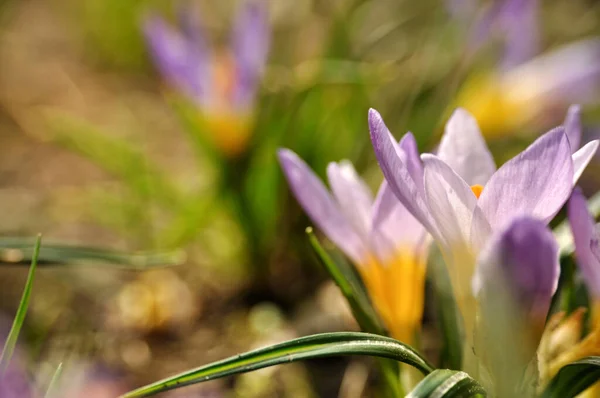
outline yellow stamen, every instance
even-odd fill
[[[359,267],[362,276],[374,305],[389,331],[391,336],[407,344],[411,344],[414,340],[414,334],[418,330],[421,320],[423,311],[425,272],[426,268],[424,259],[417,255],[411,250],[399,250],[397,254],[383,263],[372,257],[365,266]]]
[[[476,197],[477,198],[479,198],[484,188],[482,185],[475,184],[477,185],[471,185],[471,189],[473,193]]]
[[[234,113],[212,113],[205,116],[204,121],[208,134],[218,149],[228,156],[236,156],[243,152],[247,147],[251,137],[253,121],[251,115],[247,115]]]
[[[554,377],[563,366],[588,356],[600,356],[600,325],[595,322],[600,305],[597,301],[591,304],[592,320],[589,333],[581,339],[585,309],[581,307],[566,317],[564,313],[558,313],[551,317],[546,326],[538,351],[538,357],[540,376],[540,391]],[[600,390],[600,385],[596,383],[582,394],[581,397],[597,397]]]

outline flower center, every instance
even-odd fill
[[[473,193],[477,199],[479,198],[484,188],[482,185],[475,184],[477,185],[471,185],[471,189]]]

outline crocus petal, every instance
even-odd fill
[[[586,200],[579,188],[575,188],[572,194],[567,207],[568,217],[574,239],[576,259],[589,290],[595,299],[600,299],[600,254],[598,250],[599,240],[599,235],[594,220],[588,209]]]
[[[148,16],[144,22],[144,33],[154,61],[164,78],[179,90],[199,102],[206,102],[209,89],[210,75],[209,61],[206,54],[201,51],[195,44],[169,26],[166,22],[156,16]]]
[[[501,228],[517,216],[527,215],[549,222],[560,209],[568,198],[572,190],[573,168],[568,140],[562,127],[550,131],[539,138],[524,151],[503,165],[492,177],[483,190],[478,202],[493,230]]]
[[[369,129],[372,142],[378,162],[389,185],[391,190],[411,214],[425,226],[432,235],[437,236],[437,231],[429,213],[425,200],[417,184],[410,173],[406,164],[397,153],[401,150],[397,144],[377,111],[369,109]]]
[[[523,104],[541,102],[547,106],[555,104],[586,103],[595,100],[600,83],[600,40],[586,40],[567,45],[538,57],[526,63],[512,69],[504,74],[503,83],[506,94],[518,103]]]
[[[348,161],[343,161],[339,163],[332,162],[328,165],[327,172],[329,183],[335,198],[342,212],[352,225],[357,232],[366,238],[370,229],[373,200],[370,189],[358,175],[352,164]]]
[[[470,233],[473,213],[478,201],[470,187],[452,168],[436,156],[429,154],[423,154],[425,190],[430,213],[433,218],[445,244],[451,247],[468,247],[470,240]]]
[[[581,140],[582,133],[581,118],[581,107],[578,105],[571,105],[568,110],[567,115],[564,122],[565,133],[568,137],[571,148],[572,153],[576,152],[579,149]]]
[[[270,46],[270,32],[266,7],[262,2],[257,2],[249,1],[243,8],[234,27],[232,42],[237,76],[237,82],[234,101],[239,106],[246,106],[251,103],[254,97],[265,67]]]
[[[506,229],[498,231],[490,240],[478,259],[478,263],[473,282],[473,291],[479,302],[480,313],[477,331],[479,336],[477,350],[485,353],[484,361],[496,388],[502,390],[501,382],[519,383],[527,366],[535,355],[542,333],[552,297],[557,287],[560,268],[558,246],[552,233],[543,221],[529,217],[522,217],[512,220]],[[500,393],[499,397],[510,395]]]
[[[539,51],[539,28],[537,23],[539,6],[537,0],[504,0],[498,18],[504,32],[505,40],[505,48],[501,66],[505,71],[530,59]]]
[[[473,281],[473,289],[476,296],[485,295],[487,300],[495,300],[493,293],[503,281],[506,285],[501,288],[511,289],[511,295],[516,301],[519,308],[529,315],[545,319],[553,296],[557,288],[560,269],[558,245],[552,233],[543,221],[529,217],[520,217],[515,219],[503,230],[493,236],[479,256],[477,269]]]
[[[417,247],[424,249],[424,237],[426,233],[425,229],[399,201],[389,187],[388,183],[384,179],[379,190],[373,206],[373,212],[372,225],[370,235],[370,242],[377,249],[378,255],[382,258],[386,258],[395,253],[400,247],[409,248],[414,248],[418,251]]]
[[[598,147],[599,141],[595,140],[591,141],[575,152],[572,156],[574,174],[573,175],[573,184],[576,184],[580,177],[583,172],[596,153]]]
[[[412,133],[408,132],[403,136],[398,145],[401,150],[399,153],[404,164],[406,165],[408,172],[415,183],[419,191],[424,196],[424,189],[423,174],[424,172],[422,163],[416,142],[416,141]]]
[[[327,236],[333,242],[351,258],[357,264],[363,263],[366,253],[363,243],[344,216],[322,182],[312,171],[305,162],[292,151],[285,149],[279,149],[278,154],[279,161],[293,193],[300,204],[312,220]]]
[[[199,17],[199,12],[197,3],[182,2],[178,4],[177,11],[177,18],[181,29],[183,33],[193,46],[196,51],[200,52],[203,56],[208,57],[209,49],[206,40],[206,36]]]
[[[447,164],[469,185],[485,185],[496,170],[495,162],[483,138],[476,121],[471,114],[459,107],[452,115],[446,125],[444,135],[442,138],[438,151],[438,157]]]

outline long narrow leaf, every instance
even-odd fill
[[[15,348],[18,337],[26,315],[30,299],[37,263],[41,242],[41,235],[38,235],[35,244],[31,264],[23,293],[11,329],[9,333],[0,357],[0,372],[4,372],[6,369],[9,363]]]
[[[381,335],[386,335],[385,330],[380,319],[372,305],[364,286],[354,268],[339,255],[334,260],[327,251],[323,248],[310,227],[306,231],[310,242],[321,262],[339,288],[349,304],[352,312],[360,327],[364,331]],[[399,368],[396,362],[385,359],[380,359],[379,364],[389,395],[394,396],[401,396],[401,386],[399,380]]]
[[[165,266],[178,265],[185,261],[185,253],[179,250],[160,252],[150,252],[128,253],[111,250],[59,244],[46,244],[39,250],[37,262],[40,265],[87,265],[85,264],[120,266],[125,268],[140,269]],[[10,237],[12,238],[0,238],[0,264],[28,264],[32,259],[35,252],[32,248],[34,243],[32,239],[26,238]]]
[[[430,373],[434,368],[412,348],[393,339],[366,333],[338,332],[319,334],[300,338],[264,348],[252,351],[194,369],[140,388],[122,395],[122,398],[144,397],[189,385],[247,372],[271,366],[308,359],[352,355],[372,356],[391,359],[414,366],[424,374]]]
[[[63,365],[62,361],[57,367],[48,385],[44,398],[49,398],[54,396],[55,395],[55,391],[54,391],[59,380],[62,374]]]
[[[347,263],[338,258],[338,261],[334,261],[329,254],[321,245],[314,233],[311,227],[305,229],[310,242],[321,262],[339,288],[349,304],[356,320],[363,330],[367,332],[379,334],[385,334],[384,328],[375,310],[372,305],[366,292],[361,282],[352,267]]]
[[[459,371],[455,371],[444,369],[438,369],[427,375],[405,398],[455,398],[484,397],[487,395],[485,389],[465,372]]]
[[[600,380],[600,357],[595,356],[585,358],[562,367],[556,376],[554,377],[541,396],[541,398],[571,398],[576,396]]]

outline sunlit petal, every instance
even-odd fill
[[[485,185],[489,179],[496,170],[495,162],[482,136],[476,121],[471,114],[459,107],[452,115],[445,128],[445,132],[443,136],[437,153],[439,157],[447,164],[469,185]]]
[[[356,263],[364,263],[366,252],[363,242],[343,214],[320,179],[315,175],[305,162],[293,152],[287,149],[279,149],[278,154],[279,161],[293,193],[300,204],[315,224],[341,249]]]
[[[490,179],[479,199],[479,205],[493,229],[501,228],[518,216],[527,215],[549,222],[560,209],[571,193],[573,177],[573,164],[571,157],[569,142],[562,127],[550,131],[539,138],[524,151],[503,165]]]
[[[356,231],[366,238],[370,229],[373,200],[370,189],[358,175],[352,164],[348,161],[343,161],[338,163],[333,162],[328,165],[327,172],[330,186],[333,194],[341,210],[345,217],[353,226]]]

